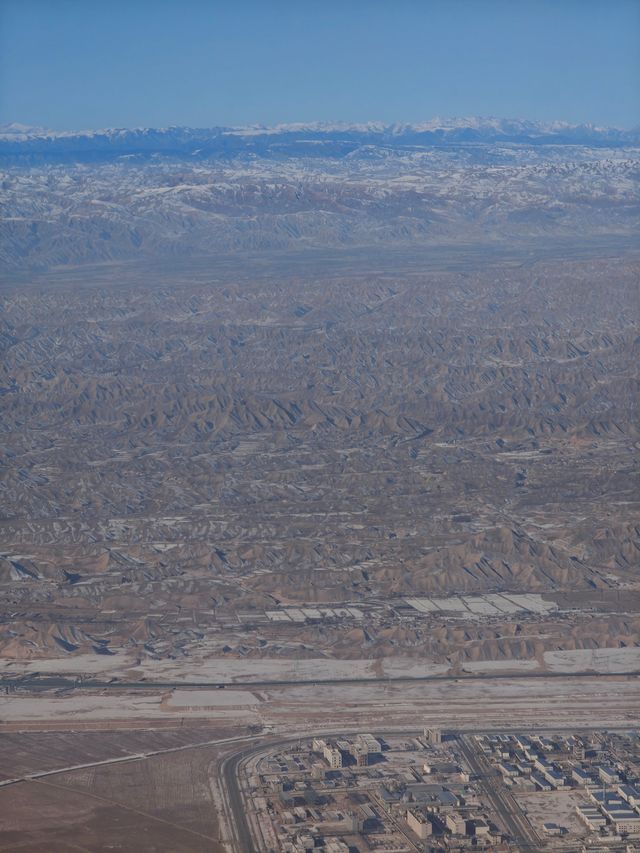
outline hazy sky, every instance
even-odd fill
[[[591,122],[629,127],[640,124],[640,0],[343,0],[209,0],[0,0],[0,122],[16,121],[59,129],[115,126],[218,125],[320,120],[418,121],[435,116],[485,115]]]

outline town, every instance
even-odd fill
[[[624,851],[640,850],[640,737],[637,731],[583,731],[462,734],[426,727],[420,733],[353,733],[309,738],[263,747],[240,764],[238,773],[248,826],[256,850],[302,853],[319,850],[329,853],[409,853],[413,851],[479,850]]]

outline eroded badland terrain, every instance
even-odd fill
[[[2,850],[249,850],[233,832],[231,754],[263,737],[421,728],[423,722],[462,730],[503,726],[617,726],[637,718],[640,659],[640,531],[638,489],[640,323],[637,148],[626,144],[457,144],[448,149],[368,139],[311,154],[297,139],[244,137],[222,155],[99,155],[97,164],[48,152],[65,141],[6,140],[2,192],[5,208],[0,326],[0,639],[2,787]]]
[[[99,668],[111,673],[192,670],[211,658],[243,668],[256,659],[373,660],[381,672],[399,657],[461,669],[470,661],[528,660],[544,667],[558,650],[634,647],[638,643],[637,392],[637,261],[623,259],[575,261],[549,259],[449,272],[343,272],[285,276],[277,269],[236,281],[195,271],[189,283],[171,281],[171,272],[142,283],[127,266],[99,270],[109,283],[40,279],[4,292],[3,421],[12,441],[3,448],[2,578],[4,615],[0,650],[13,670],[40,659],[62,658],[73,672],[84,655],[103,655]],[[478,598],[494,593],[536,593],[532,599]]]

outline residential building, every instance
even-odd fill
[[[445,820],[445,824],[452,834],[457,834],[462,835],[466,834],[466,821],[463,816],[456,812],[451,812],[446,815]]]
[[[337,748],[326,745],[324,748],[323,753],[324,757],[331,769],[339,769],[343,767],[342,755],[341,751]]]
[[[433,830],[431,822],[426,815],[417,810],[408,810],[406,813],[406,820],[409,827],[419,839],[423,840],[431,836]]]

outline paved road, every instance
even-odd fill
[[[229,828],[233,835],[231,842],[236,853],[249,853],[254,849],[252,833],[248,823],[247,812],[244,806],[239,780],[238,769],[240,763],[254,751],[250,748],[229,757],[221,763],[221,772],[224,793],[228,801],[227,806],[229,811],[228,818]]]
[[[233,844],[235,853],[255,853],[256,848],[252,831],[250,827],[239,779],[239,765],[254,754],[267,749],[274,749],[298,741],[299,737],[264,741],[258,746],[252,745],[226,758],[221,765],[221,774],[223,782],[223,786],[228,802],[230,828],[234,835]]]
[[[256,846],[249,822],[239,779],[242,769],[240,765],[254,754],[295,743],[309,735],[298,734],[284,739],[263,739],[259,745],[251,745],[227,757],[222,764],[222,785],[227,798],[228,816],[229,822],[234,825],[234,853],[256,853]],[[458,745],[474,773],[480,777],[480,782],[492,807],[504,823],[506,831],[511,834],[519,849],[528,853],[542,848],[540,840],[528,821],[509,795],[506,804],[495,788],[502,783],[501,776],[488,765],[482,765],[474,748],[466,739],[470,733],[461,734],[456,732]],[[529,732],[547,732],[601,731],[599,727],[568,726],[564,727],[533,727],[526,727]],[[413,737],[421,734],[421,730],[387,730],[375,729],[374,734],[382,736],[400,736]],[[507,724],[499,729],[487,728],[480,729],[473,733],[482,734],[502,733],[506,731],[522,731],[522,727],[511,726]],[[338,731],[315,731],[314,735],[329,738],[343,736],[354,733],[345,729]],[[634,730],[633,726],[622,726],[620,730]],[[488,783],[489,778],[493,780],[495,787]]]
[[[129,761],[145,760],[153,756],[208,746],[222,746],[236,742],[243,748],[225,757],[221,764],[222,785],[226,798],[230,829],[234,836],[232,842],[235,853],[255,853],[253,834],[249,825],[239,778],[240,764],[256,753],[295,743],[310,734],[298,733],[295,737],[279,738],[262,734],[242,735],[219,739],[213,739],[82,764],[58,767],[25,775],[17,778],[3,780],[0,785],[9,785],[42,778],[83,768]],[[521,849],[530,851],[538,846],[526,840],[532,837],[532,829],[517,809],[508,811],[499,797],[494,801],[492,787],[486,785],[487,797],[504,821],[508,831],[516,838],[522,837]],[[474,772],[482,778],[488,776],[486,769],[479,764],[478,756],[465,739],[470,733],[458,736],[458,743]],[[562,727],[526,726],[530,732],[599,731],[601,727],[569,726]],[[407,729],[382,730],[376,729],[376,733],[382,736],[416,736],[420,731]],[[477,733],[489,734],[508,731],[521,731],[523,727],[505,725],[498,729],[487,727],[480,729]],[[315,731],[317,735],[325,737],[340,737],[362,729],[344,729],[337,731]],[[622,731],[634,730],[633,726],[626,725],[615,729]],[[525,823],[524,827],[514,818],[519,815]]]
[[[119,763],[144,760],[156,756],[171,753],[196,749],[211,746],[215,746],[238,742],[245,743],[249,740],[263,739],[264,735],[241,735],[225,738],[219,738],[153,750],[89,762],[65,766],[39,771],[32,772],[18,777],[0,780],[0,787],[43,778],[77,770]]]
[[[458,739],[460,750],[473,772],[478,778],[478,784],[483,790],[494,811],[501,821],[506,831],[517,845],[519,850],[537,850],[540,846],[540,840],[510,794],[501,791],[503,784],[502,778],[497,770],[492,767],[484,755],[468,737],[461,735]]]
[[[506,680],[565,679],[604,679],[635,678],[640,676],[640,670],[623,673],[595,673],[591,670],[576,672],[492,673],[486,674],[405,676],[366,678],[303,679],[224,681],[126,681],[115,679],[106,681],[78,676],[49,676],[37,674],[24,676],[12,676],[0,678],[0,688],[70,689],[75,688],[103,690],[108,689],[125,690],[176,689],[235,689],[268,688],[292,686],[358,685],[377,684],[405,684],[427,682],[453,682]]]

